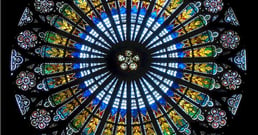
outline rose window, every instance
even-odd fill
[[[10,69],[13,80],[15,97],[20,113],[31,128],[39,133],[68,135],[75,134],[91,135],[110,134],[128,135],[171,134],[190,134],[219,133],[229,126],[234,119],[241,102],[247,67],[246,58],[246,49],[242,44],[241,33],[238,20],[233,8],[227,0],[94,0],[33,0],[27,5],[18,22],[15,44],[11,46]]]

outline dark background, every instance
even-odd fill
[[[255,28],[257,27],[256,20],[258,15],[256,9],[251,6],[257,4],[246,0],[245,0],[228,0],[231,1],[231,6],[233,7],[241,26],[241,42],[246,45],[247,49],[248,67],[247,65],[248,72],[247,85],[241,103],[234,121],[229,128],[226,129],[225,134],[228,135],[234,135],[242,134],[246,135],[253,134],[257,133],[257,121],[255,120],[258,115],[257,109],[255,103],[258,103],[255,99],[256,93],[255,91],[258,91],[257,85],[254,87],[258,80],[256,75],[257,69],[255,64],[258,63],[257,56],[255,53],[258,53],[257,47],[258,43],[253,41],[256,38],[251,36],[257,35]],[[15,101],[12,85],[11,84],[9,68],[10,56],[11,44],[15,41],[14,39],[17,32],[16,28],[19,20],[22,14],[25,7],[29,0],[2,0],[2,20],[1,24],[2,24],[1,34],[2,38],[1,45],[1,58],[2,62],[1,67],[2,70],[1,75],[2,86],[1,91],[2,92],[1,97],[1,110],[2,120],[1,118],[2,134],[5,135],[12,135],[16,134],[27,135],[31,134],[30,129],[26,122],[25,122],[21,116]]]

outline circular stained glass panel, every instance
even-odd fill
[[[239,27],[239,22],[232,8],[227,0],[126,0],[70,0],[66,1],[58,0],[34,0],[29,3],[22,14],[18,24],[18,32],[16,36],[16,42],[11,51],[11,58],[10,67],[15,87],[15,98],[22,116],[29,122],[31,127],[41,133],[58,134],[81,134],[85,135],[100,134],[116,134],[120,135],[127,134],[141,135],[158,134],[186,134],[217,133],[228,127],[236,115],[243,93],[244,78],[246,74],[246,49],[241,43]]]

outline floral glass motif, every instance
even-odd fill
[[[31,125],[34,126],[36,128],[43,129],[47,126],[48,126],[50,121],[51,121],[50,113],[48,112],[44,109],[37,109],[36,111],[32,112],[31,117],[30,115]]]
[[[34,7],[35,5],[35,10],[41,13],[48,13],[52,11],[54,6],[54,2],[51,0],[35,0]]]
[[[240,86],[241,82],[241,78],[240,76],[236,71],[228,70],[228,71],[224,73],[222,78],[222,82],[221,82],[223,86],[224,86],[228,89],[230,90],[234,90],[238,88]]]
[[[18,44],[20,46],[24,49],[29,49],[35,47],[37,39],[36,33],[35,35],[32,31],[26,30],[22,32],[21,32],[17,38]]]
[[[218,108],[214,108],[208,113],[209,115],[207,117],[207,121],[211,123],[209,124],[213,127],[211,128],[221,128],[221,127],[226,125],[226,112],[220,109],[221,108],[216,109]]]
[[[240,38],[236,32],[229,30],[231,31],[225,31],[221,36],[221,42],[223,47],[226,48],[233,49],[237,48],[239,44]]]
[[[17,77],[16,83],[18,87],[19,88],[24,91],[26,91],[30,89],[36,85],[36,79],[34,73],[26,71],[27,72],[22,71],[22,73],[21,71]]]
[[[205,0],[204,3],[205,8],[210,12],[213,13],[217,13],[222,10],[223,6],[224,5],[222,0]]]
[[[237,16],[227,0],[197,0],[193,1],[177,0],[134,0],[130,1],[122,0],[32,0],[26,6],[19,20],[17,32],[12,46],[10,58],[10,69],[13,83],[14,95],[19,110],[30,128],[40,134],[59,134],[66,135],[81,134],[85,135],[102,134],[108,135],[113,134],[123,135],[128,134],[138,135],[161,134],[185,135],[196,134],[220,134],[234,122],[244,92],[247,67],[246,50],[240,41],[241,33]]]

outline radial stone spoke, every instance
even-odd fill
[[[147,109],[147,111],[150,117],[155,130],[157,134],[162,134],[161,129],[160,129],[156,119],[150,106],[146,97],[144,96],[142,96],[143,99]],[[136,82],[136,83],[138,87],[140,90],[139,90],[141,94],[141,95],[145,95],[143,91],[142,87],[138,79]]]
[[[98,126],[99,127],[104,127],[105,124],[109,114],[110,114],[110,111],[115,99],[115,97],[116,97],[119,90],[120,86],[122,82],[123,81],[119,80],[118,81],[111,96],[110,100],[105,112],[104,113],[100,123]],[[97,128],[96,134],[101,134],[101,133],[103,130],[103,128]]]

